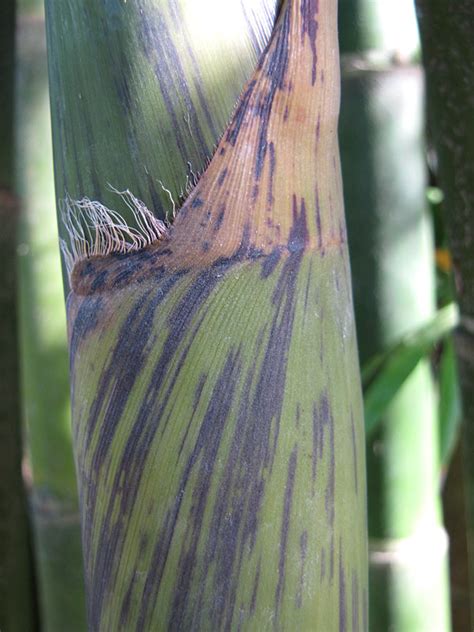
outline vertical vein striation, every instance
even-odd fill
[[[365,512],[362,413],[338,166],[336,133],[338,105],[335,2],[286,1],[270,45],[248,85],[211,162],[163,240],[141,251],[90,258],[74,267],[69,308],[73,362],[73,408],[80,479],[91,629],[145,630],[336,629],[347,621],[346,604],[352,604],[352,620],[363,618],[366,580]]]

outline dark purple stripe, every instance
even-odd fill
[[[342,546],[342,542],[340,540],[339,547],[339,632],[346,632],[347,626],[346,615],[346,610],[347,606],[346,601],[346,583],[344,569],[344,563]]]
[[[358,468],[357,445],[357,440],[355,428],[354,415],[351,409],[351,433],[352,445],[353,457],[354,479],[355,493],[358,494]]]
[[[291,454],[288,467],[288,471],[286,484],[280,538],[280,554],[278,570],[278,582],[275,595],[275,610],[277,614],[281,606],[282,597],[285,583],[285,569],[290,521],[293,499],[293,495],[297,462],[297,446],[295,445]]]
[[[307,553],[308,541],[308,534],[305,529],[300,536],[300,550],[301,566],[299,582],[297,593],[295,599],[296,606],[299,610],[302,606],[303,598],[303,593],[305,581],[305,566]]]
[[[357,574],[354,569],[352,572],[352,628],[353,632],[357,632],[360,630],[359,617],[359,584]]]
[[[316,16],[319,10],[318,0],[302,0],[301,2],[300,9],[302,17],[302,31],[301,36],[303,41],[305,35],[307,35],[309,39],[313,58],[312,63],[312,85],[314,86],[317,76],[317,49],[316,45],[317,37],[318,23]]]

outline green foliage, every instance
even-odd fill
[[[408,335],[385,352],[369,360],[362,368],[362,379],[364,394],[364,400],[366,433],[369,435],[374,432],[383,413],[388,405],[422,358],[426,357],[433,349],[434,345],[444,338],[455,328],[459,321],[459,314],[456,306],[452,304],[441,309],[427,324]],[[446,371],[450,367],[445,367]],[[447,432],[445,428],[443,434]]]

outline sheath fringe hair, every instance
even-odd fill
[[[141,200],[137,199],[129,190],[120,191],[110,186],[111,191],[120,196],[132,213],[136,226],[129,226],[121,215],[98,202],[85,197],[79,200],[74,200],[68,196],[60,203],[60,215],[67,234],[67,240],[60,239],[61,248],[69,276],[77,263],[94,256],[104,256],[114,253],[124,254],[138,251],[162,239],[168,233],[165,223],[155,217]]]

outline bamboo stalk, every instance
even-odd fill
[[[474,397],[473,387],[474,379],[474,265],[472,236],[474,228],[474,139],[472,88],[474,84],[474,53],[472,47],[474,28],[474,5],[469,0],[461,0],[455,3],[418,0],[417,2],[427,80],[429,103],[430,126],[438,157],[438,176],[445,195],[444,208],[446,215],[446,223],[451,248],[461,315],[461,323],[456,336],[456,344],[460,373],[464,413],[464,428],[463,435],[466,470],[468,545],[469,550],[471,610],[474,610]]]
[[[128,188],[162,219],[172,217],[173,205],[178,205],[197,176],[205,169],[219,139],[229,121],[239,95],[268,40],[280,0],[230,0],[225,3],[215,0],[169,2],[162,0],[124,2],[114,7],[90,0],[79,2],[46,2],[47,21],[56,54],[50,56],[51,98],[54,113],[53,124],[57,198],[61,200],[67,195],[77,199],[86,195],[119,210],[132,223],[127,207],[110,191],[110,185],[120,190]]]
[[[340,30],[343,75],[340,138],[358,336],[361,364],[384,351],[402,336],[427,321],[434,313],[434,272],[431,222],[425,204],[425,166],[423,146],[423,77],[419,65],[411,61],[417,47],[416,22],[411,2],[354,1],[341,3]],[[442,525],[439,492],[437,417],[429,361],[423,361],[406,382],[386,412],[377,433],[369,438],[367,459],[370,563],[370,625],[372,630],[440,631],[449,629],[447,566],[447,538]]]
[[[72,367],[75,446],[81,490],[90,629],[229,629],[359,629],[367,626],[364,448],[361,398],[357,364],[336,135],[339,98],[336,2],[290,1],[284,5],[270,45],[243,95],[208,168],[179,212],[168,235],[146,248],[126,254],[80,258],[73,267],[68,310]],[[104,220],[89,246],[113,250],[123,230],[98,203],[71,201],[72,208]],[[150,228],[159,226],[142,210],[135,213]],[[50,25],[50,44],[53,51],[55,40]]]
[[[0,112],[0,223],[0,391],[0,595],[0,629],[12,632],[35,629],[35,605],[32,562],[30,547],[29,528],[25,494],[21,471],[22,460],[20,399],[17,351],[15,238],[18,216],[18,201],[14,192],[14,139],[13,132],[14,110],[14,53],[15,31],[15,2],[7,1],[0,7]]]
[[[21,200],[22,212],[18,234],[18,271],[22,391],[23,409],[26,426],[29,478],[37,576],[37,587],[42,629],[52,632],[79,631],[86,629],[79,512],[73,459],[70,415],[66,324],[56,222],[45,36],[42,2],[29,2],[28,6],[20,5],[17,30],[18,45],[16,79],[16,186]]]

